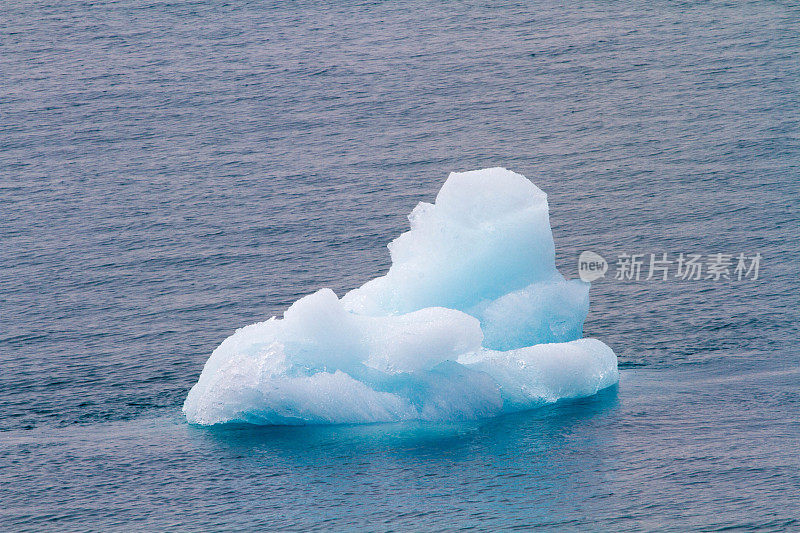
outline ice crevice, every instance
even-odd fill
[[[278,317],[240,328],[215,349],[182,406],[188,422],[205,425],[238,422],[261,424],[358,423],[409,420],[452,420],[471,419],[532,408],[561,399],[589,396],[618,382],[617,358],[613,351],[598,339],[582,338],[583,323],[589,310],[589,283],[565,279],[557,270],[546,194],[524,176],[499,167],[449,175],[433,203],[419,203],[409,216],[410,229],[389,244],[392,264],[387,273],[340,297],[327,288],[299,299]]]

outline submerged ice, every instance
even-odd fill
[[[239,329],[212,353],[196,385],[190,391],[182,409],[190,422],[207,425],[230,422],[266,424],[347,423],[419,419],[440,420],[468,419],[527,409],[561,399],[587,396],[618,382],[617,359],[613,351],[599,340],[580,338],[589,306],[587,282],[565,280],[557,270],[546,195],[524,176],[501,168],[450,174],[433,203],[419,203],[409,216],[411,229],[389,244],[392,264],[388,272],[339,298],[328,288],[301,298],[286,310],[282,319],[274,318]]]

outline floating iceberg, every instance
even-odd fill
[[[470,419],[530,408],[562,399],[589,396],[619,381],[615,353],[599,340],[580,338],[589,303],[589,283],[567,280],[557,271],[546,194],[521,175],[500,167],[450,175],[432,204],[420,202],[409,216],[411,229],[389,244],[392,264],[388,272],[339,298],[327,288],[300,299],[287,309],[282,320],[274,318],[239,329],[213,352],[182,408],[189,422],[207,425],[231,422],[262,424],[354,423],[409,420],[447,420]]]

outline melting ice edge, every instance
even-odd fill
[[[410,420],[465,420],[532,408],[561,399],[591,395],[618,382],[617,358],[613,351],[598,339],[582,338],[583,323],[589,310],[589,283],[565,279],[557,270],[546,194],[523,176],[500,167],[462,173],[451,173],[433,203],[419,203],[409,216],[411,229],[389,244],[392,264],[388,272],[339,298],[328,288],[299,299],[285,311],[283,319],[273,318],[239,329],[214,350],[182,408],[188,422],[205,425],[238,422],[267,425],[330,423],[357,423]]]

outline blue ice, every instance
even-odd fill
[[[589,283],[565,279],[557,270],[546,194],[523,176],[501,167],[450,174],[433,203],[419,203],[409,216],[410,229],[389,244],[392,264],[388,272],[339,298],[327,288],[297,300],[280,319],[275,317],[237,330],[213,352],[182,407],[189,422],[206,425],[234,422],[261,424],[357,423],[409,420],[464,420],[532,408],[561,399],[589,396],[618,382],[617,357],[602,341],[582,337],[583,324],[589,309]]]

